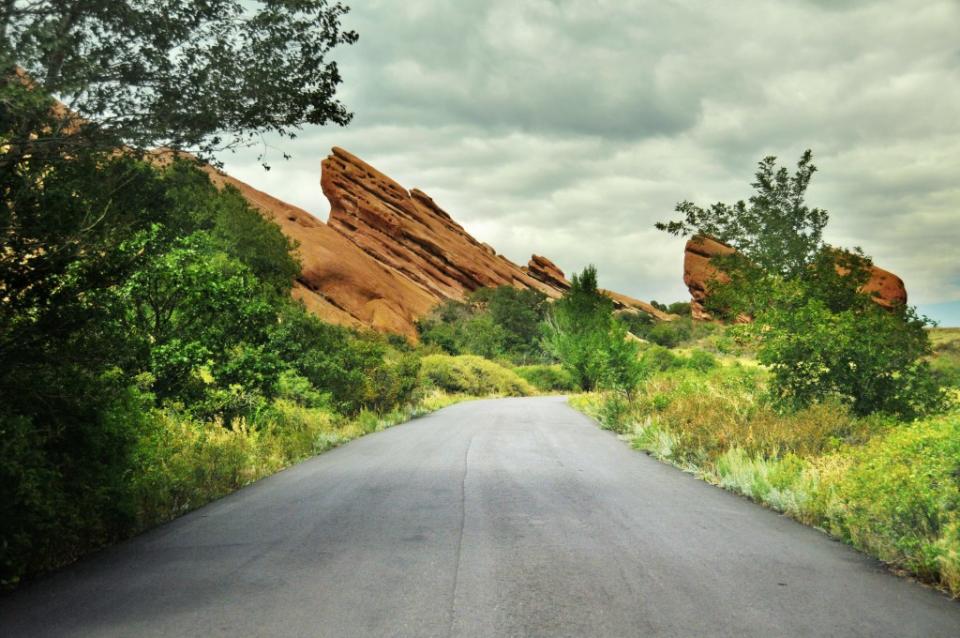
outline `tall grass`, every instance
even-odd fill
[[[464,399],[465,395],[455,396],[432,390],[414,404],[382,414],[365,411],[351,419],[346,419],[325,408],[310,408],[282,399],[276,401],[254,427],[241,418],[226,425],[219,420],[199,421],[172,410],[155,410],[150,415],[150,425],[138,443],[132,480],[134,484],[137,528],[142,530],[171,519],[296,463],[364,435],[390,427]]]

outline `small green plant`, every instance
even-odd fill
[[[422,358],[421,376],[423,380],[434,387],[450,393],[478,396],[497,394],[505,396],[526,396],[534,393],[533,387],[515,372],[483,358],[471,355],[452,356],[446,355],[429,355]]]
[[[512,370],[535,387],[540,392],[564,392],[578,390],[577,386],[569,372],[561,366],[556,364],[552,365],[541,364],[516,367]]]
[[[631,417],[631,404],[624,395],[619,392],[610,392],[605,395],[600,405],[598,416],[598,420],[603,427],[618,433],[625,433],[629,430]]]

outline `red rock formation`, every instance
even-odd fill
[[[534,254],[524,269],[529,275],[551,287],[561,290],[565,290],[569,289],[570,285],[562,270],[546,257]]]
[[[903,280],[895,274],[876,266],[872,266],[870,278],[863,287],[863,291],[872,295],[874,301],[884,307],[889,308],[907,304],[907,292]]]
[[[696,237],[689,240],[686,244],[684,256],[684,267],[683,280],[691,293],[691,315],[694,320],[708,320],[713,319],[705,309],[704,302],[708,294],[707,285],[716,278],[721,282],[727,280],[726,276],[710,264],[712,258],[719,255],[728,255],[734,252],[733,248],[707,237]]]
[[[626,310],[633,309],[640,310],[662,321],[671,321],[676,320],[679,316],[662,311],[648,303],[616,292],[604,289],[600,289],[601,292],[611,298],[614,302],[615,307],[620,310]]]
[[[372,167],[338,147],[323,163],[321,185],[332,206],[328,223],[300,209],[210,167],[204,168],[217,186],[231,185],[297,244],[303,272],[293,288],[293,295],[303,301],[307,308],[328,322],[416,337],[415,321],[443,299],[460,299],[479,287],[508,285],[539,290],[556,299],[570,286],[560,269],[544,257],[535,256],[525,270],[497,253],[493,248],[474,239],[427,195],[416,189],[409,191]],[[636,308],[667,320],[674,318],[641,301],[607,291],[619,308]],[[167,161],[169,154],[157,153],[157,162]]]
[[[709,282],[716,280],[722,282],[727,281],[727,276],[711,264],[712,257],[732,254],[736,249],[708,237],[694,237],[687,242],[684,255],[684,283],[688,286],[691,296],[691,307],[693,319],[708,320],[713,319],[705,309],[704,302],[708,295]],[[872,265],[870,278],[861,290],[872,295],[875,302],[886,308],[907,303],[907,294],[903,280],[891,272]]]
[[[346,237],[307,212],[273,197],[229,176],[207,168],[212,180],[218,185],[228,184],[238,189],[243,196],[266,216],[276,222],[287,236],[296,241],[302,265],[302,273],[294,288],[294,296],[303,300],[308,309],[327,321],[343,325],[371,327],[379,331],[396,333],[416,338],[415,319],[427,313],[438,299],[402,274],[374,259]]]
[[[337,230],[378,261],[408,277],[439,298],[461,298],[464,294],[477,288],[506,285],[538,289],[553,297],[559,296],[557,290],[533,278],[515,264],[472,237],[427,195],[416,189],[409,191],[361,160],[340,148],[334,148],[332,154],[323,162],[322,189],[332,205],[328,225]]]

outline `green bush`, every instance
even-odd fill
[[[589,266],[580,273],[572,275],[570,288],[560,299],[554,302],[544,326],[544,346],[570,373],[582,390],[599,388],[632,391],[645,373],[638,360],[638,344],[628,337],[627,327],[614,313],[613,301],[597,287],[596,267]]]
[[[649,372],[661,372],[682,367],[683,365],[683,359],[669,350],[668,348],[658,345],[654,345],[646,348],[642,353],[640,359],[641,365]]]
[[[427,316],[418,321],[417,326],[422,344],[438,348],[451,355],[472,354],[494,359],[505,358],[514,363],[548,360],[540,343],[540,324],[546,311],[546,296],[535,290],[522,290],[509,285],[494,288],[481,288],[471,293],[465,301],[446,301],[440,304]]]
[[[542,392],[560,392],[573,391],[577,389],[577,385],[569,372],[559,365],[532,365],[516,367],[514,371],[538,390]]]
[[[477,356],[469,355],[452,356],[446,355],[427,355],[421,361],[421,376],[427,383],[447,392],[480,396],[495,394],[510,396],[526,396],[534,393],[533,387],[516,373],[493,362]]]
[[[882,309],[863,295],[848,308],[836,310],[819,298],[803,298],[803,288],[784,283],[776,288],[774,304],[759,314],[755,324],[741,327],[742,332],[754,335],[759,340],[758,359],[772,370],[771,391],[778,402],[793,409],[828,399],[837,399],[851,406],[854,412],[861,415],[882,412],[910,419],[944,410],[947,401],[923,357],[931,351],[923,320],[910,308]]]
[[[687,341],[692,337],[692,329],[690,319],[680,319],[668,322],[666,321],[658,322],[647,332],[646,337],[649,341],[668,348],[674,348]]]
[[[834,533],[886,561],[910,570],[928,579],[938,580],[956,593],[960,593],[960,413],[896,428],[861,447],[844,450],[844,456],[848,456],[849,470],[824,478],[821,485],[820,515]]]
[[[697,349],[693,351],[685,363],[686,367],[702,372],[706,372],[719,366],[719,362],[714,355],[706,351]]]

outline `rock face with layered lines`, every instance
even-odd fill
[[[366,163],[340,148],[334,148],[332,153],[323,163],[321,186],[331,205],[328,225],[342,234],[379,262],[404,275],[440,299],[457,299],[477,288],[507,285],[537,289],[552,297],[558,296],[556,288],[535,279],[515,264],[471,236],[426,194],[417,189],[407,190]]]
[[[541,291],[550,298],[559,298],[569,286],[562,271],[547,258],[535,255],[524,269],[470,235],[427,195],[416,188],[409,191],[392,179],[343,149],[335,148],[322,164],[321,186],[332,207],[327,222],[208,166],[207,171],[216,185],[231,185],[267,217],[277,223],[286,235],[297,242],[303,272],[294,285],[293,295],[302,300],[310,311],[329,322],[416,338],[415,321],[444,299],[459,300],[477,288],[507,285]],[[644,302],[609,292],[618,308],[637,308],[663,319],[673,319]]]

